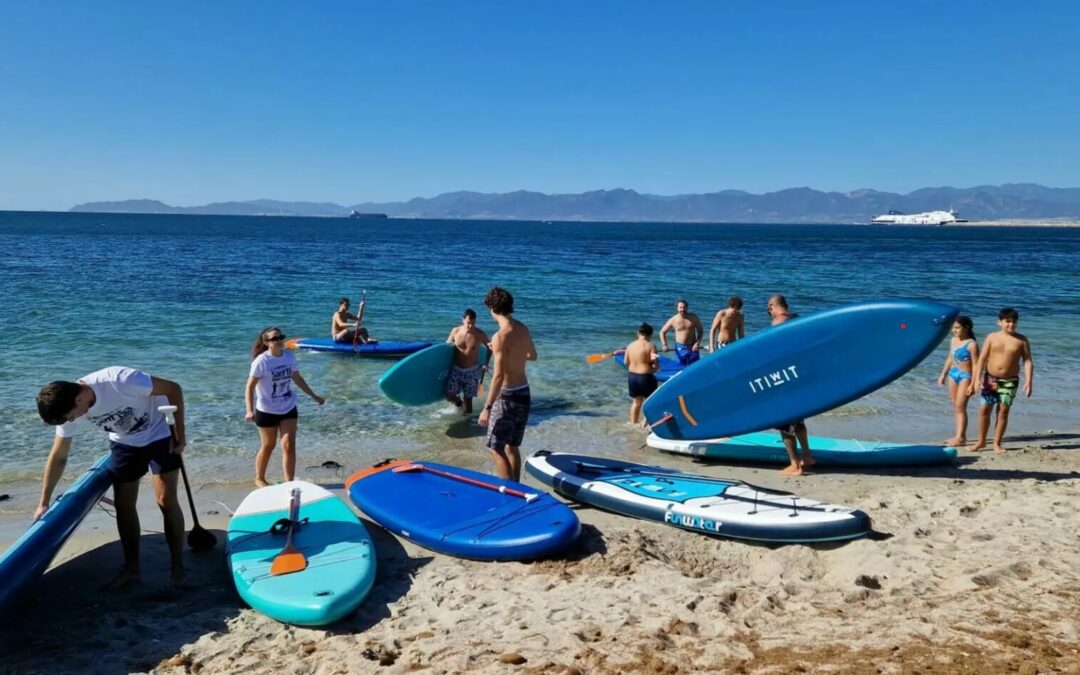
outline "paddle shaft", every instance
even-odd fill
[[[538,494],[527,493],[500,485],[493,484],[438,469],[422,464],[413,464],[394,468],[393,472],[406,472],[416,470],[427,471],[438,475],[465,483],[525,499],[528,502],[538,498]]]

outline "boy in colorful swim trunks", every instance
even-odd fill
[[[1009,413],[1018,391],[1020,364],[1024,364],[1025,382],[1023,390],[1027,398],[1032,396],[1034,367],[1029,340],[1015,330],[1020,316],[1015,309],[1006,307],[999,312],[998,323],[1002,330],[987,335],[981,350],[969,388],[969,394],[974,395],[977,383],[981,383],[981,399],[978,441],[972,448],[973,452],[983,450],[986,445],[992,410],[997,406],[997,417],[993,447],[994,453],[1003,454],[1005,451],[1001,444],[1007,427]]]
[[[90,373],[75,382],[55,381],[43,386],[37,397],[38,413],[46,424],[57,427],[45,468],[40,502],[33,517],[37,520],[48,509],[53,492],[62,474],[77,429],[92,424],[109,433],[116,521],[124,558],[124,567],[108,587],[114,591],[140,579],[139,553],[141,529],[136,505],[141,477],[151,470],[172,564],[171,583],[178,587],[185,581],[182,551],[184,516],[177,497],[178,475],[185,443],[184,402],[181,385],[132,368],[114,366]],[[176,405],[175,424],[172,433],[158,405]]]
[[[537,352],[529,330],[525,324],[513,318],[513,296],[506,289],[494,287],[486,294],[484,302],[499,327],[490,344],[493,364],[493,375],[485,406],[478,419],[478,423],[488,428],[487,445],[499,476],[514,481],[520,480],[521,462],[519,449],[521,445],[531,406],[531,397],[526,372],[527,361],[537,361]]]
[[[684,365],[689,365],[700,359],[700,344],[705,334],[700,318],[695,314],[688,312],[688,302],[684,299],[679,299],[676,304],[677,312],[665,323],[660,332],[661,349],[665,352],[669,351],[666,335],[669,330],[674,329],[676,338],[676,355],[680,363]]]
[[[490,348],[484,365],[479,364],[479,350],[480,346],[489,344],[490,340],[484,332],[476,328],[476,313],[472,308],[464,310],[461,324],[450,331],[447,341],[455,346],[454,362],[447,380],[447,400],[461,408],[464,415],[470,415],[473,411],[473,398],[477,395],[479,384],[491,358]]]
[[[630,412],[630,422],[633,426],[639,424],[641,410],[644,400],[658,388],[658,384],[655,374],[659,368],[659,359],[654,345],[651,340],[653,329],[649,323],[642,323],[637,332],[638,338],[628,345],[624,353],[624,360],[628,373],[628,393],[632,400]]]
[[[797,420],[776,428],[780,433],[790,461],[790,465],[779,472],[784,475],[798,476],[803,475],[804,469],[813,465],[816,461],[811,454],[808,439],[808,431],[804,420]],[[772,326],[778,325],[798,316],[790,312],[786,299],[783,295],[776,294],[770,297],[767,307],[771,321]],[[802,448],[802,457],[800,458],[798,451],[799,444]]]

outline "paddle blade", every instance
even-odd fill
[[[477,397],[482,397],[484,394],[484,389],[483,382],[479,382],[481,383],[478,383],[477,392]]]
[[[301,552],[292,547],[288,546],[273,560],[270,571],[272,576],[275,576],[298,572],[304,570],[307,566],[307,559]]]
[[[593,364],[598,363],[613,357],[620,352],[610,352],[612,353],[595,354],[591,354],[586,356],[586,362],[589,364]]]
[[[424,466],[417,464],[405,464],[400,466],[394,467],[391,471],[394,473],[411,472],[423,470]]]
[[[191,549],[197,551],[204,551],[212,549],[216,546],[217,540],[213,533],[199,526],[195,526],[188,534],[187,541]]]

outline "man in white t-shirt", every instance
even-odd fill
[[[172,560],[172,583],[178,587],[185,580],[182,553],[184,518],[177,496],[178,469],[185,444],[184,405],[182,389],[177,383],[152,376],[145,372],[121,366],[112,366],[86,375],[76,382],[55,381],[43,386],[37,397],[38,412],[45,423],[58,427],[46,465],[40,501],[35,513],[35,521],[47,510],[55,487],[65,467],[75,430],[88,422],[109,433],[117,526],[124,554],[124,568],[108,587],[118,589],[138,580],[140,575],[139,550],[141,531],[136,504],[140,478],[152,469],[157,504],[163,513],[164,529]],[[158,406],[166,404],[176,405],[174,436]]]

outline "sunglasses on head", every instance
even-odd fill
[[[280,341],[286,338],[286,335],[282,334],[273,335],[263,338],[267,342]]]

